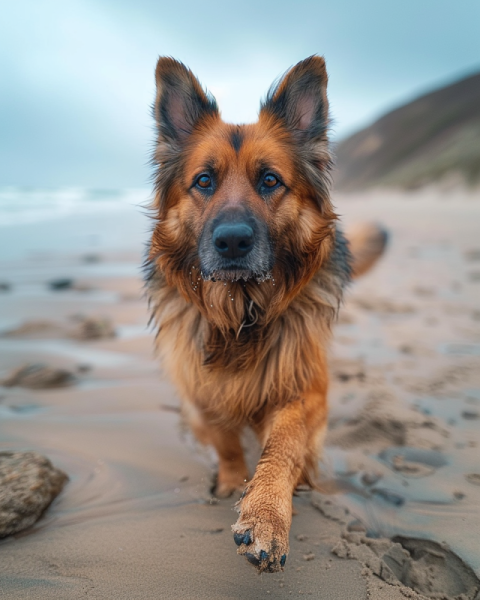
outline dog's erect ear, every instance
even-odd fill
[[[207,115],[218,115],[218,109],[215,99],[206,93],[192,72],[182,63],[168,57],[161,57],[158,61],[156,69],[156,85],[157,89],[154,112],[160,139],[168,143],[181,144],[188,138],[201,118]]]
[[[303,141],[315,139],[325,139],[328,126],[328,103],[326,91],[328,79],[324,59],[314,55],[300,62],[289,70],[280,80],[271,87],[264,102],[261,107],[261,114],[269,113],[283,120],[298,141]]]

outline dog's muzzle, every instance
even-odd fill
[[[202,276],[206,279],[217,280],[264,279],[272,267],[273,255],[266,225],[247,210],[226,210],[219,213],[216,217],[206,224],[199,243],[199,254]]]

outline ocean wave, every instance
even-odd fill
[[[34,188],[9,187],[0,189],[0,226],[8,226],[56,219],[75,214],[87,214],[97,212],[129,210],[146,206],[151,195],[148,189],[109,189],[73,188],[44,189]]]

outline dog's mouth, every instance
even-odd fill
[[[201,271],[201,276],[204,281],[210,281],[214,282],[218,281],[227,282],[247,281],[252,280],[261,283],[271,279],[273,279],[272,272],[268,271],[257,272],[240,267],[231,266],[231,267],[224,269],[218,269],[208,272]]]

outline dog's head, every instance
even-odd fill
[[[256,318],[269,319],[285,306],[310,279],[330,253],[334,232],[333,223],[336,218],[329,197],[329,172],[331,164],[327,135],[328,120],[327,75],[323,58],[314,56],[297,64],[271,89],[262,105],[257,123],[238,126],[222,122],[215,99],[205,92],[193,74],[182,64],[170,58],[160,58],[156,70],[157,94],[154,109],[158,135],[154,158],[157,165],[155,207],[158,220],[152,239],[150,258],[163,272],[169,285],[176,286],[187,299],[196,303],[208,319],[224,330],[234,329],[245,322],[247,312],[254,309]]]

